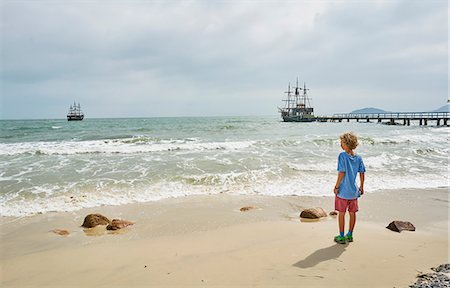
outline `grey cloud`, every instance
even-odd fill
[[[97,117],[132,116],[148,116],[274,114],[289,80],[294,81],[297,76],[311,86],[317,109],[326,113],[340,112],[368,106],[379,106],[388,110],[434,108],[446,100],[448,88],[447,1],[338,2],[286,1],[279,2],[205,1],[173,1],[167,2],[149,1],[25,2],[3,1],[1,5],[2,42],[1,71],[3,110],[0,117],[5,118],[27,117],[26,109],[15,111],[19,103],[29,103],[28,98],[41,99],[28,108],[38,114],[34,117],[59,117],[61,111],[48,110],[49,102],[63,110],[75,97]],[[424,92],[431,93],[429,107],[422,107]],[[337,101],[336,97],[346,101]]]

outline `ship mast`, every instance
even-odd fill
[[[304,81],[303,95],[303,99],[305,107],[311,107],[310,101],[309,103],[310,98],[307,97],[307,90],[309,90],[310,90],[309,88],[307,89],[306,86],[305,82]]]
[[[296,81],[295,96],[295,106],[298,106],[298,100],[300,94],[299,91],[300,90],[303,88],[299,88],[298,83],[298,76]]]
[[[288,114],[290,110],[294,108],[294,105],[290,105],[295,101],[291,98],[291,95],[293,91],[292,91],[290,86],[290,82],[289,81],[288,87],[288,91],[283,92],[286,93],[287,93],[288,97],[287,100],[282,100],[286,102],[287,102],[287,106]]]

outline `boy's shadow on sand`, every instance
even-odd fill
[[[315,266],[321,262],[327,261],[333,259],[337,259],[345,250],[348,245],[348,244],[342,245],[344,244],[336,244],[329,247],[317,250],[310,255],[308,256],[304,259],[292,265],[299,268],[310,268]]]

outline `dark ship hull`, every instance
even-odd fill
[[[84,115],[67,115],[67,120],[70,121],[80,121],[84,119]]]
[[[286,122],[315,122],[317,118],[313,117],[295,116],[282,116],[283,121]]]

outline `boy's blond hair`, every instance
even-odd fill
[[[348,132],[341,135],[340,134],[340,139],[349,149],[353,150],[359,145],[357,136],[353,133],[352,132]]]

